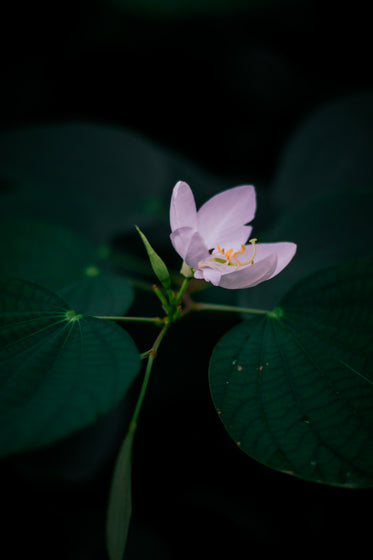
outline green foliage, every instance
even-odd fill
[[[0,284],[0,384],[0,452],[1,456],[43,446],[91,424],[101,415],[109,412],[125,394],[139,369],[140,363],[139,354],[130,336],[117,325],[91,317],[77,314],[57,295],[38,285],[16,279],[1,279]]]
[[[360,92],[355,94],[327,103],[310,114],[306,120],[302,121],[286,146],[281,158],[274,182],[271,188],[271,194],[276,206],[281,212],[300,204],[311,201],[320,195],[335,191],[355,191],[361,189],[371,189],[373,185],[373,166],[371,154],[371,147],[373,143],[373,92]]]
[[[99,258],[99,250],[83,238],[64,228],[57,225],[26,221],[24,222],[4,222],[0,224],[0,268],[2,276],[18,278],[39,284],[54,291],[68,301],[70,305],[80,313],[95,315],[111,314],[116,315],[125,313],[131,305],[133,298],[133,289],[125,279],[112,271],[105,269]]]
[[[96,241],[109,242],[116,236],[133,232],[134,224],[138,223],[143,228],[153,223],[164,226],[166,235],[169,231],[168,212],[172,186],[181,178],[192,183],[197,190],[202,189],[206,198],[217,189],[217,181],[174,154],[161,149],[157,145],[135,133],[118,127],[82,122],[70,122],[65,124],[36,125],[7,131],[0,133],[0,180],[11,186],[0,194],[0,218],[5,219],[38,219],[63,225]]]
[[[297,252],[293,260],[278,276],[258,286],[252,290],[245,290],[240,295],[240,305],[269,309],[276,304],[295,283],[307,275],[324,267],[344,262],[353,258],[359,258],[371,255],[371,246],[373,195],[371,191],[357,190],[353,192],[330,192],[292,208],[282,214],[278,220],[260,241],[292,241],[297,243]],[[261,236],[259,232],[255,229],[255,235]]]
[[[112,480],[107,515],[106,531],[107,535],[107,547],[110,560],[122,560],[126,544],[131,517],[132,509],[132,450],[135,431],[130,429],[127,434],[123,442],[117,461],[116,466]]]
[[[245,321],[227,333],[216,346],[211,359],[209,376],[212,396],[219,415],[229,434],[244,452],[267,466],[306,479],[334,485],[353,487],[371,487],[373,483],[373,419],[372,338],[373,316],[372,312],[373,264],[368,258],[324,269],[299,282],[284,298],[279,307],[283,311]]]

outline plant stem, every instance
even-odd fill
[[[163,327],[156,339],[149,353],[145,372],[139,395],[132,418],[129,427],[129,432],[135,433],[137,426],[137,422],[146,392],[153,364],[155,359],[157,355],[158,349],[169,327],[169,323],[165,322]]]
[[[94,316],[94,318],[105,320],[118,321],[137,322],[141,322],[152,323],[157,325],[160,326],[164,324],[164,319],[163,319],[159,317],[141,317],[121,316]]]
[[[181,285],[180,289],[175,298],[174,303],[175,307],[180,303],[187,287],[188,286],[190,281],[191,281],[191,278],[185,277]]]
[[[168,313],[169,309],[169,303],[166,297],[162,292],[158,285],[154,284],[152,287],[152,289],[154,293],[158,298],[160,301],[165,312]]]
[[[236,306],[227,305],[210,303],[203,303],[193,302],[188,310],[193,311],[213,311],[232,312],[241,313],[256,314],[265,315],[269,312],[266,310]]]

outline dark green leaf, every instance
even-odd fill
[[[357,191],[348,193],[330,193],[307,202],[284,214],[274,227],[267,233],[265,241],[292,241],[297,243],[297,252],[293,260],[278,276],[252,289],[242,291],[240,295],[240,305],[269,309],[276,304],[294,284],[308,274],[330,265],[344,262],[353,258],[358,258],[371,255],[373,193],[365,191]]]
[[[132,449],[135,431],[130,429],[125,438],[119,453],[111,486],[107,518],[106,530],[107,534],[107,547],[110,560],[122,560],[126,544],[131,517],[132,509],[132,491],[131,484],[132,478],[131,474],[132,464]]]
[[[132,340],[124,330],[115,324],[101,320],[76,314],[60,297],[41,286],[17,280],[0,280],[0,454],[5,455],[42,446],[72,433],[92,423],[101,415],[109,412],[125,394],[139,369],[140,363],[139,354]]]
[[[372,375],[373,321],[373,261],[364,259],[325,269],[298,283],[283,300],[275,312],[266,317],[256,317],[242,323],[226,334],[214,349],[210,365],[210,384],[213,400],[222,421],[231,436],[244,452],[267,466],[310,480],[329,484],[356,487],[369,487],[373,485],[373,379]]]
[[[326,192],[373,188],[373,161],[371,153],[373,142],[373,94],[369,92],[362,92],[329,102],[309,115],[294,133],[283,153],[275,180],[271,190],[275,205],[282,211],[315,198]]]
[[[94,315],[121,315],[127,311],[133,301],[133,291],[126,279],[111,271],[105,270],[99,261],[99,251],[83,238],[64,228],[56,225],[29,221],[27,222],[3,222],[0,226],[0,271],[2,276],[16,277],[39,284],[56,292],[68,302],[77,312]]]
[[[40,219],[60,223],[99,241],[110,241],[114,236],[132,232],[136,222],[143,227],[155,223],[169,233],[168,211],[172,188],[179,179],[188,180],[196,191],[202,188],[206,197],[218,188],[217,181],[187,162],[137,134],[120,128],[80,122],[73,122],[64,124],[31,126],[0,133],[0,174],[14,187],[0,195],[0,218]]]

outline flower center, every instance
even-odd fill
[[[213,251],[210,259],[198,263],[198,268],[204,268],[208,267],[213,268],[220,267],[221,265],[238,266],[242,266],[250,264],[254,264],[254,260],[256,252],[256,248],[255,244],[258,239],[254,238],[248,241],[252,246],[253,251],[251,256],[249,260],[242,262],[236,256],[245,252],[246,247],[242,243],[240,251],[233,252],[233,248],[228,249],[227,251],[218,244],[217,243],[216,250]]]

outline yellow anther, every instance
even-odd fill
[[[241,248],[241,250],[236,252],[232,255],[232,258],[234,258],[238,264],[239,265],[243,264],[238,260],[236,256],[239,254],[241,254],[245,251],[245,247],[242,243]]]
[[[217,265],[244,266],[250,264],[254,264],[254,260],[256,253],[256,248],[255,244],[258,239],[254,238],[248,241],[252,246],[253,250],[252,255],[249,260],[242,262],[236,256],[243,253],[247,250],[245,244],[241,244],[241,248],[239,251],[233,252],[233,248],[228,249],[227,251],[218,244],[216,245],[217,253],[219,254],[215,254],[210,251],[210,255],[212,253],[212,258],[202,262],[198,263],[198,268],[204,268],[207,266],[213,266],[207,263],[217,263]],[[235,262],[231,262],[233,258]],[[217,256],[221,254],[221,257]]]

